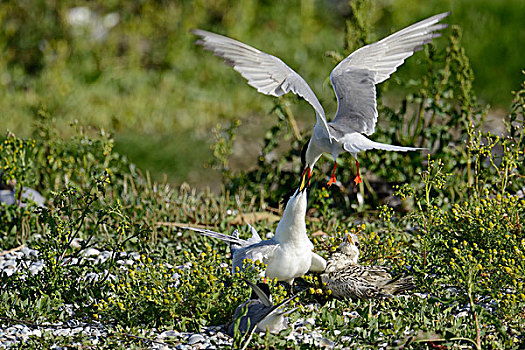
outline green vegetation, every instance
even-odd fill
[[[40,252],[31,262],[44,261],[38,274],[30,265],[0,276],[0,317],[3,323],[18,323],[12,319],[41,323],[73,320],[103,323],[109,333],[97,346],[106,348],[146,346],[132,335],[144,337],[152,330],[199,331],[203,326],[227,323],[236,306],[250,294],[240,276],[256,282],[258,269],[232,274],[226,244],[177,229],[177,224],[201,225],[230,234],[237,227],[244,238],[250,234],[242,222],[247,219],[263,234],[275,230],[275,209],[286,192],[297,185],[300,173],[299,154],[306,135],[295,133],[291,122],[295,115],[310,113],[304,103],[291,96],[275,101],[272,118],[261,123],[266,130],[256,167],[248,171],[237,172],[231,164],[238,136],[247,125],[235,120],[249,114],[266,114],[273,101],[250,90],[233,72],[192,46],[186,27],[197,26],[226,31],[263,48],[268,42],[259,33],[274,33],[272,44],[286,62],[294,61],[329,106],[334,106],[323,77],[333,63],[332,58],[312,62],[313,53],[339,48],[344,41],[349,48],[371,40],[372,31],[367,2],[354,2],[346,27],[342,18],[332,20],[327,9],[314,14],[312,2],[302,2],[303,12],[284,2],[269,5],[248,2],[227,7],[224,2],[167,4],[114,2],[96,7],[101,15],[125,6],[120,25],[103,41],[89,41],[88,33],[70,33],[64,21],[67,5],[51,11],[30,12],[25,1],[2,7],[3,45],[7,48],[1,62],[10,82],[2,85],[5,126],[14,129],[0,142],[2,180],[15,186],[18,192],[25,186],[39,190],[48,199],[44,209],[17,196],[17,205],[0,205],[0,252],[24,245]],[[354,189],[351,157],[341,159],[337,175],[343,186],[322,187],[331,162],[321,162],[314,172],[306,224],[317,252],[327,258],[346,230],[358,233],[364,249],[360,262],[387,266],[396,274],[409,273],[415,277],[418,295],[385,300],[353,301],[334,300],[314,276],[306,276],[302,282],[309,290],[290,305],[300,307],[290,318],[315,318],[315,326],[327,339],[351,348],[405,347],[426,350],[437,346],[504,349],[518,349],[525,334],[524,256],[525,188],[525,81],[514,95],[505,124],[505,134],[497,136],[482,130],[488,108],[476,98],[474,78],[459,26],[450,28],[437,45],[428,47],[415,58],[423,72],[404,86],[406,94],[390,105],[380,98],[381,127],[373,138],[382,142],[431,148],[430,155],[371,152],[361,159],[364,183]],[[221,192],[200,191],[189,185],[176,186],[150,178],[146,161],[137,167],[131,155],[146,156],[130,135],[163,131],[143,148],[158,151],[158,159],[169,159],[170,148],[186,147],[195,165],[204,164],[195,146],[206,137],[201,128],[216,123],[220,117],[225,125],[214,128],[214,139],[204,142],[214,157],[205,164],[222,176]],[[286,340],[289,329],[278,335],[254,335],[251,347],[313,348]],[[64,337],[47,335],[32,338],[20,347],[31,348],[90,341],[81,335]],[[41,29],[28,32],[44,36],[29,40],[11,20],[24,21],[25,15],[35,16],[31,24]],[[347,27],[348,33],[321,43],[315,37],[328,38],[335,28]],[[287,295],[283,287],[269,282],[277,303]],[[283,36],[301,31],[301,40],[287,46]],[[90,260],[90,251],[108,252],[104,259]],[[178,130],[172,146],[165,139],[171,128]],[[277,21],[283,10],[291,11],[286,25]],[[381,97],[394,87],[395,81],[380,86]],[[193,172],[195,176],[213,176],[205,169]],[[182,69],[195,64],[203,65],[197,72]],[[54,2],[40,1],[42,8],[53,9]],[[216,79],[233,88],[218,90]],[[317,311],[305,306],[314,302],[321,304]],[[58,21],[45,21],[38,16],[50,16]],[[345,55],[344,51],[331,53],[331,58]],[[304,54],[304,42],[310,43],[308,55]],[[43,48],[31,46],[46,39]],[[115,139],[104,130],[115,130]],[[83,122],[68,125],[75,118]]]
[[[149,169],[156,180],[161,180],[164,172],[171,183],[188,182],[193,185],[219,184],[214,175],[201,179],[191,171],[207,161],[212,140],[207,137],[216,125],[239,119],[252,132],[240,136],[232,167],[236,169],[256,166],[254,162],[241,162],[245,154],[241,149],[248,148],[252,159],[256,159],[257,149],[249,148],[252,140],[261,136],[275,118],[270,111],[275,100],[257,93],[234,72],[193,44],[195,38],[187,32],[190,28],[198,27],[230,35],[280,57],[305,77],[322,102],[330,117],[337,107],[327,76],[336,62],[325,55],[345,45],[345,23],[353,14],[348,3],[316,0],[272,2],[214,0],[210,1],[88,1],[5,1],[0,10],[0,123],[7,129],[23,137],[30,137],[32,116],[42,107],[54,117],[61,137],[71,136],[70,124],[77,120],[83,125],[101,127],[114,133],[118,150],[144,169]],[[512,97],[509,92],[519,87],[522,58],[518,43],[525,41],[522,19],[525,15],[524,2],[519,0],[491,1],[401,1],[374,1],[364,8],[366,31],[352,48],[371,42],[431,14],[452,10],[448,23],[460,25],[464,30],[464,44],[477,77],[474,88],[478,96],[491,105],[507,111]],[[395,100],[412,91],[425,69],[424,56],[417,54],[401,67],[384,88],[385,101]],[[301,102],[293,107],[301,130],[310,130],[313,120],[313,112],[308,104]],[[70,11],[74,6],[85,6],[91,10],[88,20],[72,22]],[[141,156],[162,140],[164,144],[156,158]],[[435,40],[439,49],[446,45],[440,40]],[[173,159],[171,166],[164,165],[168,159]],[[389,115],[382,115],[380,120],[387,121]],[[494,118],[501,119],[501,111]],[[401,82],[410,82],[406,88]]]

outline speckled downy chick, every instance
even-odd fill
[[[285,311],[284,306],[290,301],[297,296],[297,294],[285,300],[277,305],[273,305],[269,288],[267,284],[263,283],[254,284],[247,280],[243,280],[252,288],[252,293],[250,299],[237,307],[233,316],[233,321],[228,325],[227,333],[233,337],[235,330],[235,322],[240,317],[238,328],[239,332],[243,334],[250,331],[255,327],[257,332],[263,332],[278,333],[282,330],[288,328],[288,319],[287,315],[296,310],[297,308]],[[247,308],[245,315],[241,316],[245,310]]]
[[[414,288],[415,286],[412,276],[401,276],[394,278],[390,275],[384,267],[374,266],[363,266],[358,264],[359,254],[359,243],[356,238],[346,234],[343,241],[327,261],[327,266],[324,272],[321,276],[322,280],[332,292],[335,297],[342,298],[363,299],[392,297],[392,296]]]

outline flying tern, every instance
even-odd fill
[[[358,242],[349,235],[345,235],[343,241],[337,249],[328,260],[326,269],[321,276],[322,280],[332,292],[335,297],[342,298],[362,299],[392,297],[394,295],[414,288],[415,286],[412,276],[401,276],[393,279],[384,267],[374,266],[364,266],[358,264],[359,253]]]
[[[243,261],[248,258],[254,261],[259,260],[267,265],[265,276],[292,284],[294,279],[302,276],[308,272],[323,272],[326,266],[325,259],[313,252],[313,245],[307,236],[305,219],[307,204],[307,186],[301,190],[297,189],[287,202],[283,215],[277,226],[275,234],[271,239],[262,240],[256,230],[250,225],[252,236],[249,240],[239,239],[237,231],[231,236],[209,230],[189,227],[181,227],[184,229],[191,230],[210,237],[217,238],[230,243],[232,254],[232,271],[235,272],[236,268],[243,269]]]
[[[304,169],[301,183],[303,187],[310,179],[313,166],[324,152],[332,154],[334,161],[334,167],[328,185],[335,183],[335,172],[337,165],[337,157],[344,152],[350,152],[356,160],[357,174],[354,180],[356,184],[362,182],[359,171],[358,152],[374,149],[403,152],[417,150],[421,148],[396,146],[372,141],[364,135],[373,135],[378,116],[375,85],[385,81],[405,60],[434,38],[442,35],[438,31],[449,25],[438,23],[450,14],[447,12],[430,17],[403,29],[377,42],[360,48],[341,61],[332,71],[330,77],[338,103],[337,111],[333,120],[328,122],[321,104],[312,90],[303,78],[280,59],[236,40],[200,29],[194,29],[190,32],[201,38],[196,42],[223,59],[246,79],[248,83],[261,93],[279,97],[291,91],[311,104],[316,114],[316,122],[313,132],[302,157]]]

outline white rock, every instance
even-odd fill
[[[57,330],[56,330],[52,333],[56,336],[70,336],[71,334],[71,330],[69,329],[59,329]]]
[[[74,238],[70,245],[73,249],[79,249],[81,248],[81,244],[83,240],[77,237],[78,238]]]
[[[161,334],[156,337],[158,338],[173,337],[177,337],[179,334],[179,332],[172,330],[168,330],[161,333]]]
[[[306,324],[315,325],[315,319],[312,317],[308,318],[305,321]]]
[[[83,327],[77,327],[71,330],[72,335],[74,335],[82,332],[83,331]]]
[[[11,259],[6,261],[2,264],[4,269],[7,268],[12,268],[16,267],[17,264],[15,259]]]
[[[91,256],[100,255],[100,251],[94,248],[89,248],[83,252],[83,255],[87,257]]]
[[[328,339],[329,338],[322,337],[319,342],[319,346],[326,348],[327,348],[331,349],[335,347],[335,343]]]
[[[188,340],[188,344],[191,345],[195,344],[199,342],[204,342],[205,340],[205,339],[202,335],[198,334],[193,334]]]

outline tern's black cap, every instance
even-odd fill
[[[308,148],[309,142],[308,140],[303,146],[301,152],[301,167],[304,169],[306,166],[306,152]]]

